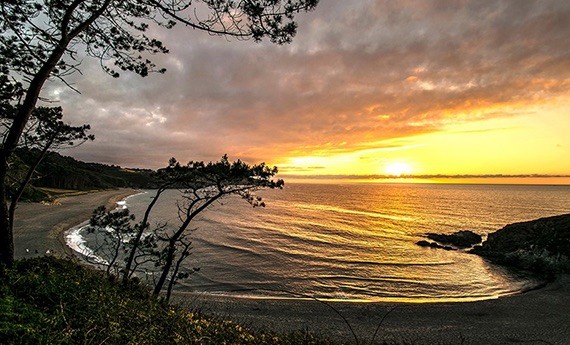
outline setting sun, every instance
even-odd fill
[[[396,162],[388,164],[387,164],[385,168],[385,173],[388,175],[396,176],[409,175],[412,173],[412,169],[410,165],[406,163],[402,162]]]

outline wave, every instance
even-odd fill
[[[89,221],[88,219],[80,224],[67,230],[64,234],[65,244],[75,252],[85,257],[88,261],[104,265],[109,265],[108,261],[97,255],[95,253],[87,244],[86,238],[81,234],[86,232]],[[114,210],[128,209],[127,201],[128,199],[142,194],[146,194],[148,192],[144,191],[126,197],[120,201],[116,202],[116,206]],[[115,230],[106,226],[105,231],[110,232]]]
[[[329,205],[317,204],[312,204],[298,203],[291,206],[298,208],[310,210],[325,211],[341,213],[346,214],[366,216],[369,217],[386,219],[400,221],[412,222],[416,219],[414,217],[399,215],[394,215],[377,212],[348,209]]]
[[[104,265],[108,265],[108,261],[97,255],[96,255],[94,251],[86,245],[86,240],[81,233],[85,231],[88,225],[88,220],[79,225],[70,229],[64,233],[64,236],[66,245],[77,253],[85,257],[88,261]]]

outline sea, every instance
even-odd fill
[[[461,302],[491,299],[520,293],[538,287],[542,282],[523,272],[514,272],[493,264],[464,250],[451,251],[420,247],[415,243],[425,238],[426,232],[451,233],[460,230],[471,230],[484,236],[512,223],[570,212],[570,186],[532,185],[500,185],[377,183],[289,183],[281,190],[266,190],[257,192],[267,206],[255,208],[238,196],[230,196],[206,210],[190,224],[191,254],[184,263],[186,270],[194,273],[175,284],[175,290],[208,294],[261,298],[312,299],[371,302]],[[151,224],[170,227],[179,226],[176,203],[180,198],[180,191],[172,190],[166,192],[151,214]],[[68,231],[67,243],[85,257],[97,257],[98,246],[87,233],[85,226]],[[119,207],[128,209],[140,220],[155,191],[145,190],[122,201]]]

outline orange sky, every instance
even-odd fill
[[[425,175],[438,174],[457,175],[502,174],[511,175],[535,173],[561,175],[570,174],[570,131],[570,99],[568,95],[544,104],[539,102],[522,105],[502,106],[500,111],[511,111],[519,114],[508,117],[501,117],[475,121],[458,121],[452,117],[450,121],[433,132],[414,134],[376,141],[368,140],[360,141],[359,137],[346,139],[358,144],[351,148],[343,149],[346,144],[326,147],[316,150],[311,148],[290,153],[276,159],[276,163],[283,173],[298,175],[386,175],[404,174]],[[472,112],[496,112],[498,105],[490,105],[473,111],[467,108],[461,111],[467,119]],[[375,136],[372,130],[368,135]]]
[[[67,153],[84,160],[134,167],[160,168],[173,156],[181,161],[218,159],[224,154],[253,163],[264,161],[278,166],[284,175],[305,175],[464,174],[570,174],[570,20],[570,2],[553,0],[537,1],[501,0],[422,1],[361,1],[323,0],[314,12],[299,16],[299,31],[292,44],[280,47],[269,43],[238,42],[181,28],[153,32],[171,51],[169,55],[155,57],[156,64],[169,70],[165,75],[153,75],[145,79],[126,74],[115,81],[104,74],[97,62],[86,58],[82,66],[83,75],[73,82],[81,95],[61,85],[51,84],[44,96],[60,102],[68,119],[75,123],[90,123],[97,140]]]

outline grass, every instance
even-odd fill
[[[98,190],[89,190],[85,191],[51,188],[38,187],[28,186],[22,196],[21,201],[34,202],[53,202],[58,198],[74,196],[81,195],[97,191]]]
[[[236,323],[205,316],[198,312],[186,310],[153,298],[146,287],[134,281],[125,286],[99,272],[70,261],[51,257],[18,260],[11,269],[0,268],[0,338],[2,344],[277,344],[334,344],[329,340],[304,332],[296,332],[285,335],[251,330]]]
[[[82,195],[99,191],[100,190],[79,190],[63,189],[51,188],[40,187],[35,189],[42,191],[46,196],[47,194],[46,200],[53,200],[57,198],[68,197]]]

